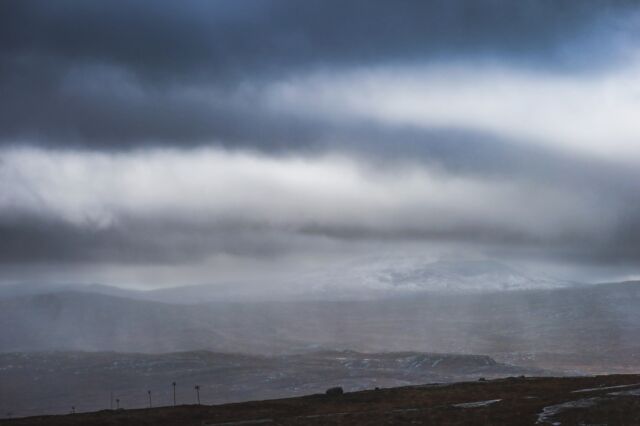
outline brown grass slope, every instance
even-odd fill
[[[539,424],[584,425],[588,424],[629,425],[640,425],[640,375],[611,375],[607,376],[560,378],[514,378],[443,385],[428,385],[353,392],[338,396],[312,395],[304,397],[211,406],[197,405],[134,410],[108,410],[91,413],[34,417],[1,421],[2,426],[63,425],[111,426],[116,425],[321,425],[372,425],[395,424],[456,425],[532,425]],[[479,406],[455,406],[461,404],[480,402]],[[486,405],[481,404],[486,401],[495,401]]]

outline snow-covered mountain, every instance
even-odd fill
[[[293,278],[285,282],[272,283],[278,286],[257,282],[251,283],[223,283],[181,286],[143,291],[131,290],[96,284],[87,285],[75,284],[25,284],[0,286],[0,298],[72,291],[95,293],[132,299],[181,304],[191,304],[226,301],[274,301],[311,300],[380,299],[422,293],[474,293],[538,289],[553,289],[571,286],[576,283],[539,274],[534,274],[493,260],[449,260],[431,261],[418,258],[392,256],[361,259]]]
[[[393,258],[346,265],[342,268],[327,274],[311,278],[314,293],[328,296],[335,295],[346,297],[368,296],[373,297],[409,294],[420,292],[455,293],[523,290],[530,289],[547,289],[560,288],[573,285],[574,283],[540,274],[532,274],[493,260],[449,261],[424,262],[414,259],[401,259]]]

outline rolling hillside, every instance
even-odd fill
[[[242,352],[262,355],[305,352],[323,349],[350,349],[368,352],[405,351],[487,354],[518,363],[524,361],[535,364],[536,357],[591,356],[593,361],[583,360],[582,364],[600,364],[603,368],[639,365],[640,319],[640,283],[623,283],[571,288],[459,295],[452,296],[429,294],[374,301],[246,303],[222,303],[195,305],[176,305],[84,292],[62,292],[0,299],[0,346],[2,351],[82,350],[140,352],[155,353],[205,349],[223,352]]]

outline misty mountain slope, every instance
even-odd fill
[[[192,335],[199,333],[200,328],[192,315],[185,314],[181,308],[172,306],[137,301],[94,294],[71,292],[56,293],[11,299],[0,300],[2,323],[10,325],[2,337],[2,346],[5,350],[44,349],[74,349],[99,350],[103,349],[114,350],[129,348],[133,350],[143,350],[151,341],[156,350],[170,350],[174,347],[188,344],[185,333]],[[214,329],[210,328],[207,337],[216,338]],[[183,328],[185,319],[191,319],[187,328]]]
[[[58,293],[0,300],[0,322],[5,325],[0,335],[0,346],[3,351],[46,350],[66,349],[77,350],[105,350],[151,352],[163,352],[207,348],[228,351],[242,351],[248,346],[256,350],[266,344],[260,337],[264,334],[274,336],[264,327],[270,327],[270,323],[253,319],[239,311],[233,317],[215,308],[164,304],[81,292],[62,292]],[[249,331],[250,335],[243,334],[237,329]],[[266,343],[278,344],[276,339]]]
[[[418,258],[406,257],[404,258],[385,258],[365,261],[361,263],[349,264],[328,274],[320,275],[313,280],[315,292],[330,297],[346,297],[385,296],[422,293],[420,292],[459,293],[561,288],[574,285],[574,283],[538,274],[531,274],[500,262],[489,260],[466,260],[426,262]]]
[[[587,351],[604,353],[613,348],[626,348],[635,346],[640,333],[640,291],[639,284],[627,284],[546,290],[457,295],[430,295],[372,301],[289,304],[277,310],[282,315],[288,314],[298,319],[288,326],[287,330],[297,336],[317,336],[316,343],[330,339],[337,347],[352,347],[370,350],[413,350],[477,353],[490,353],[515,351],[536,352],[546,351],[565,352]]]
[[[65,292],[84,292],[101,294],[119,297],[134,298],[142,298],[143,292],[98,284],[81,284],[59,283],[28,282],[18,284],[0,285],[0,299],[24,296],[32,296],[46,294]]]
[[[407,351],[489,354],[544,353],[571,354],[589,353],[601,357],[602,362],[622,362],[640,365],[638,346],[640,341],[640,283],[626,283],[546,290],[455,295],[429,295],[369,301],[248,303],[218,303],[207,305],[175,305],[84,293],[62,293],[0,300],[0,319],[5,326],[0,331],[0,346],[3,351],[29,351],[57,349],[156,352],[201,349],[262,354],[302,352],[323,349],[350,349],[373,352],[390,351]]]
[[[488,260],[427,262],[419,258],[412,257],[392,258],[368,258],[364,261],[347,263],[330,270],[304,276],[283,284],[283,288],[261,291],[248,283],[205,284],[163,288],[150,290],[133,290],[98,284],[56,284],[28,283],[0,286],[0,298],[67,292],[87,292],[134,299],[168,303],[195,304],[232,301],[287,300],[367,300],[429,293],[450,294],[549,289],[555,289],[576,286],[576,283],[539,274],[531,274],[500,262]]]
[[[133,297],[170,303],[198,303],[231,300],[245,300],[255,293],[252,299],[311,300],[364,300],[430,293],[474,293],[539,289],[550,289],[574,286],[575,283],[539,274],[532,274],[499,262],[487,260],[463,261],[426,261],[419,257],[401,257],[367,258],[337,266],[321,272],[311,273],[286,283],[282,289],[271,289],[267,292],[261,292],[250,286],[248,292],[244,285],[194,285],[137,292]]]

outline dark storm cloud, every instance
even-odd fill
[[[138,264],[159,264],[172,265],[199,262],[212,255],[221,254],[254,258],[270,258],[291,251],[292,237],[277,232],[264,225],[259,226],[245,223],[189,224],[183,221],[120,217],[118,222],[108,226],[79,225],[45,215],[38,215],[27,212],[4,212],[0,218],[0,264],[58,263],[67,264],[91,263]]]
[[[283,145],[299,146],[322,139],[326,123],[271,113],[250,96],[235,105],[225,101],[242,84],[254,85],[306,69],[323,68],[333,69],[393,62],[411,63],[440,58],[492,56],[556,67],[595,62],[581,58],[580,49],[569,53],[563,47],[567,39],[590,36],[595,24],[626,9],[623,2],[477,1],[394,2],[372,1],[331,2],[323,1],[287,2],[269,1],[109,2],[57,2],[3,1],[0,17],[0,139],[5,143],[28,142],[56,146],[65,145],[104,148],[124,148],[137,145],[222,143],[259,145],[262,149]],[[212,91],[209,102],[187,94]],[[87,91],[87,82],[106,87]],[[590,44],[591,55],[598,46]],[[602,55],[608,46],[599,46]]]
[[[140,82],[111,68],[91,67],[74,73],[70,79],[61,69],[47,70],[49,60],[22,57],[0,80],[4,97],[0,104],[0,133],[5,144],[29,143],[44,146],[62,146],[114,150],[153,145],[169,145],[190,146],[214,142],[223,145],[252,146],[259,140],[259,148],[270,149],[287,144],[292,145],[292,141],[304,142],[318,133],[319,123],[302,122],[294,117],[276,116],[272,113],[243,104],[224,102],[229,95],[224,89],[216,90],[209,99],[183,92],[182,88],[147,89],[137,86]]]
[[[13,55],[33,53],[69,61],[95,61],[119,64],[145,74],[167,75],[171,80],[190,70],[203,77],[233,74],[250,75],[271,70],[281,71],[293,65],[318,64],[332,65],[337,62],[358,63],[394,59],[418,59],[435,54],[486,53],[538,54],[552,51],[568,36],[574,36],[600,18],[622,10],[626,2],[599,1],[589,2],[557,2],[546,0],[512,2],[499,0],[477,1],[381,1],[359,0],[347,2],[317,0],[301,2],[242,1],[189,1],[180,3],[147,1],[85,2],[56,2],[16,1],[3,3],[2,49]]]
[[[88,262],[169,265],[204,261],[214,255],[262,259],[305,253],[311,256],[323,251],[329,241],[337,253],[364,244],[370,251],[382,246],[398,247],[406,243],[448,244],[490,249],[503,257],[546,256],[591,262],[633,262],[638,252],[638,205],[633,202],[637,189],[637,172],[611,173],[601,164],[591,164],[600,179],[576,171],[586,168],[586,164],[561,162],[555,167],[538,158],[549,174],[545,179],[514,173],[497,174],[477,173],[450,167],[443,172],[405,159],[399,163],[376,166],[377,160],[356,162],[348,157],[287,157],[257,156],[253,153],[221,152],[215,149],[144,151],[121,153],[51,152],[31,148],[3,152],[0,173],[0,264],[55,262],[83,264]],[[575,178],[562,177],[562,165],[573,164]]]
[[[634,64],[618,73],[618,55],[638,33],[627,18],[638,12],[634,2],[596,1],[371,1],[112,1],[1,1],[0,7],[0,264],[54,263],[183,265],[220,255],[265,259],[298,252],[316,255],[329,240],[347,252],[352,245],[378,246],[420,242],[480,246],[497,256],[552,257],[578,263],[635,264],[640,257],[640,183],[634,148],[633,86]],[[603,158],[601,135],[606,134],[612,157]],[[540,126],[531,117],[551,117]],[[606,112],[594,107],[606,98]],[[388,100],[394,107],[375,109]]]
[[[561,261],[577,264],[635,267],[640,256],[640,223],[637,215],[619,223],[610,235],[595,235],[582,232],[561,231],[550,237],[544,237],[512,227],[470,222],[460,223],[449,229],[430,229],[410,224],[387,229],[374,225],[358,224],[346,225],[314,224],[280,227],[266,223],[234,221],[201,223],[170,219],[152,219],[141,217],[121,218],[114,224],[102,226],[73,223],[45,215],[35,215],[31,213],[5,212],[0,218],[0,265],[24,265],[44,263],[66,265],[99,263],[129,265],[165,265],[197,264],[218,255],[252,259],[279,259],[295,254],[312,256],[325,251],[328,240],[336,241],[330,246],[335,255],[343,250],[347,252],[363,243],[372,251],[401,247],[407,243],[444,244],[458,244],[464,254],[464,247],[482,247],[485,254],[505,260],[531,259]]]

